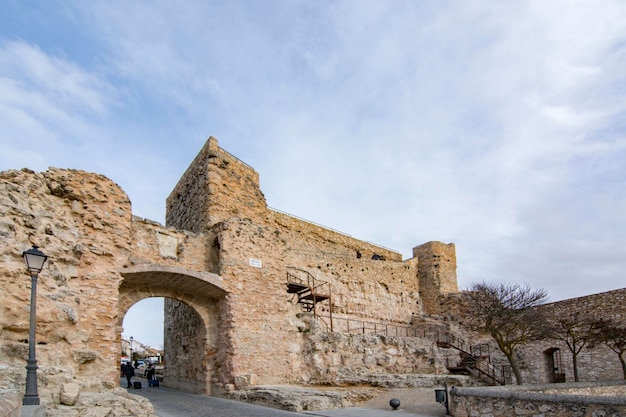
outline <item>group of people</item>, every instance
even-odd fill
[[[127,388],[133,388],[132,379],[135,375],[135,367],[129,362],[127,362],[121,366],[121,375],[126,377],[127,381]],[[144,374],[147,378],[150,385],[152,385],[151,381],[155,381],[155,374],[156,370],[151,363],[149,363],[146,370]]]

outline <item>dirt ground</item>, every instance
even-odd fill
[[[435,393],[434,388],[403,388],[399,389],[393,389],[386,391],[367,401],[356,406],[363,407],[390,410],[389,401],[393,398],[399,399],[401,403],[399,409],[403,410],[407,412],[423,414],[428,416],[443,417],[447,416],[445,406],[435,401]]]

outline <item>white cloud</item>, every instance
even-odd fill
[[[626,223],[624,215],[626,79],[626,5],[619,1],[542,2],[449,2],[377,1],[317,3],[297,2],[150,2],[89,2],[64,8],[55,18],[90,40],[90,56],[80,56],[64,41],[4,40],[0,61],[1,169],[34,164],[85,168],[110,176],[128,192],[137,214],[162,220],[165,198],[209,135],[217,136],[221,146],[258,170],[269,205],[410,255],[412,247],[432,239],[457,243],[460,284],[479,279],[524,281],[549,288],[554,299],[620,287]],[[14,144],[16,137],[28,138],[34,146],[24,151]]]

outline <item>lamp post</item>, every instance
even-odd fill
[[[134,339],[132,335],[130,338],[130,364],[133,365],[133,341]]]
[[[29,336],[29,355],[26,368],[27,370],[25,394],[23,398],[23,405],[40,405],[40,400],[38,395],[37,382],[37,369],[38,369],[35,350],[36,348],[36,288],[38,275],[43,268],[44,264],[48,257],[43,252],[39,251],[37,246],[33,245],[33,247],[22,254],[27,268],[31,278],[30,319]]]

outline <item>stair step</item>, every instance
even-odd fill
[[[298,299],[303,300],[314,300],[318,302],[326,300],[330,298],[328,295],[318,294],[309,293],[305,295],[303,295]]]
[[[309,288],[307,285],[303,284],[291,282],[287,284],[287,292],[290,293],[297,293],[309,290]]]

